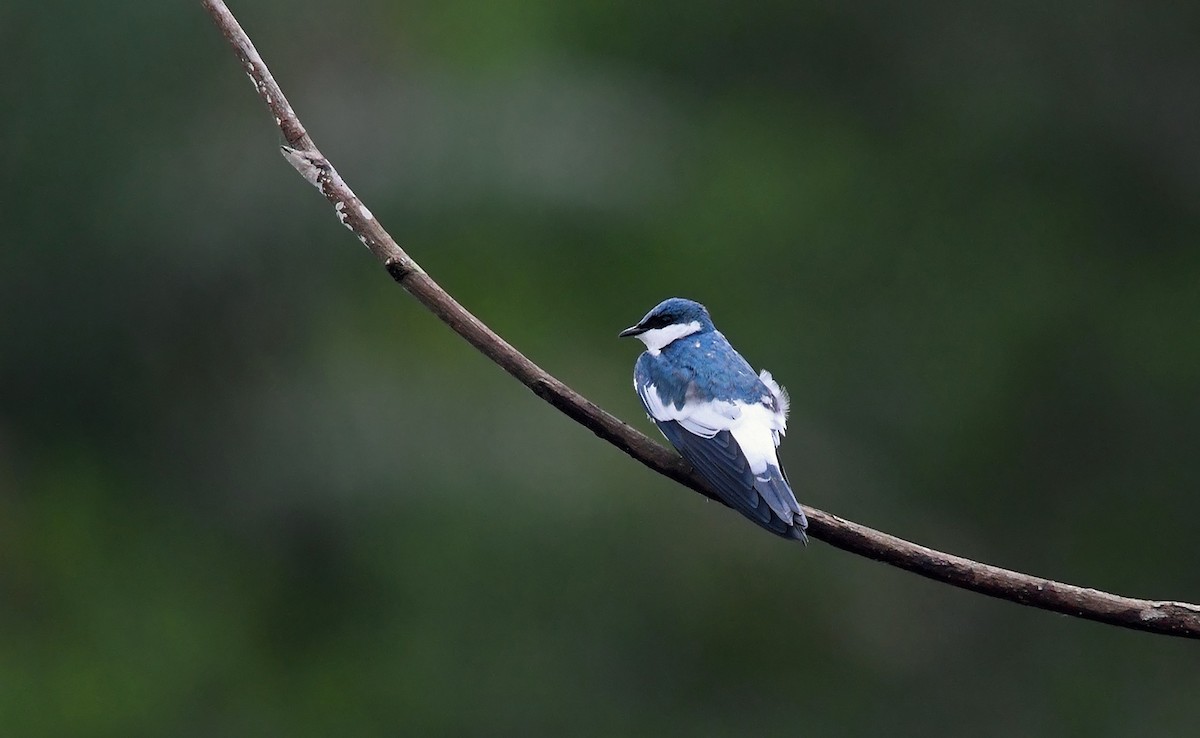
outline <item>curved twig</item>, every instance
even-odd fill
[[[464,339],[547,402],[649,468],[711,498],[701,479],[676,455],[624,423],[540,368],[455,301],[394,241],[316,147],[246,34],[222,0],[201,0],[232,48],[269,109],[288,144],[282,147],[285,158],[330,201],[340,222],[353,232],[383,264],[392,278]],[[1023,574],[930,549],[810,507],[804,507],[810,523],[808,535],[843,550],[883,562],[941,582],[1013,602],[1122,627],[1170,635],[1200,639],[1200,606],[1183,602],[1136,599]]]

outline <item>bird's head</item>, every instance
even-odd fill
[[[635,325],[620,332],[619,337],[637,336],[652,354],[656,354],[663,348],[679,338],[697,333],[702,333],[714,330],[713,324],[706,308],[698,302],[681,298],[670,298],[660,303],[651,310]]]

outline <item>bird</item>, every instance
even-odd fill
[[[791,489],[776,453],[781,437],[785,434],[790,397],[766,369],[758,374],[714,325],[706,307],[694,300],[675,297],[660,302],[636,324],[619,332],[618,337],[637,337],[647,349],[636,360],[633,385],[650,419],[722,502],[774,534],[806,543],[808,521]]]

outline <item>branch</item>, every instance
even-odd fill
[[[222,0],[201,0],[234,51],[288,143],[281,148],[287,161],[329,201],[339,220],[378,258],[395,281],[475,348],[560,411],[649,468],[712,499],[717,499],[683,460],[588,400],[532,362],[454,300],[394,241],[316,147],[246,34]],[[840,549],[910,571],[933,580],[1005,600],[1107,624],[1156,633],[1200,639],[1200,606],[1191,603],[1136,599],[1023,574],[927,548],[807,506],[808,535]]]

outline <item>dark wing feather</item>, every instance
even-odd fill
[[[782,519],[766,501],[791,501],[795,498],[780,473],[772,467],[768,467],[768,474],[763,478],[756,478],[740,448],[728,431],[720,431],[709,439],[691,433],[675,421],[655,421],[663,434],[709,485],[724,503],[738,511],[759,525],[781,536],[806,541],[805,529],[808,522],[796,506],[791,523]],[[794,502],[785,506],[790,509]]]

